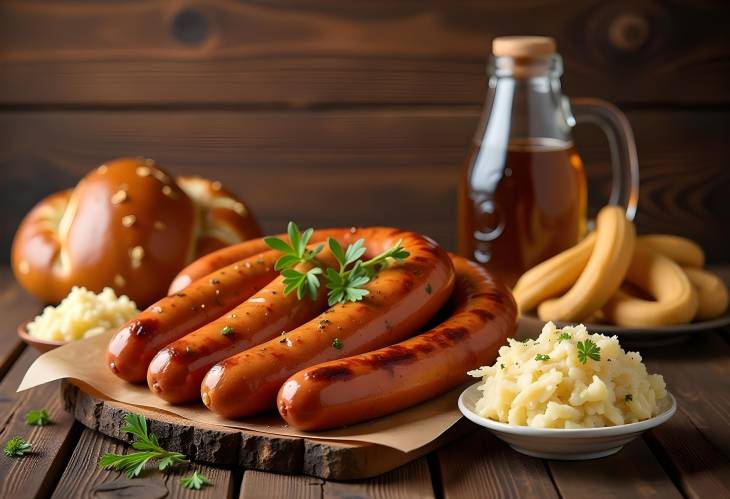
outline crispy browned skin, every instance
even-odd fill
[[[466,380],[468,370],[491,363],[508,337],[515,333],[517,316],[516,306],[510,292],[481,267],[461,257],[452,256],[456,277],[456,282],[452,301],[455,311],[448,319],[432,329],[400,343],[367,353],[316,365],[298,372],[288,379],[280,389],[277,400],[278,411],[288,424],[302,430],[324,430],[369,420],[412,406],[442,393]]]
[[[260,253],[269,249],[263,238],[259,238],[229,246],[215,251],[196,260],[179,272],[170,285],[168,294],[173,294],[180,291],[191,283],[223,267]],[[340,238],[345,237],[347,233],[353,234],[356,228],[334,228],[314,231],[309,243],[316,243],[325,241],[330,237]],[[274,236],[288,242],[288,237],[285,233]]]
[[[393,265],[381,271],[366,287],[370,292],[362,301],[339,304],[312,320],[285,335],[233,356],[215,365],[204,378],[201,388],[202,401],[213,411],[223,416],[232,418],[246,416],[274,408],[278,390],[287,378],[299,370],[319,363],[365,352],[386,346],[406,338],[423,326],[443,305],[450,295],[454,284],[453,266],[447,253],[434,242],[418,234],[390,228],[373,228],[360,231],[365,239],[368,250],[367,256],[371,257],[394,245],[400,239],[410,255],[404,262]],[[332,345],[335,339],[339,339],[338,348]]]
[[[273,267],[280,253],[276,251],[267,251],[220,269],[196,281],[181,291],[166,297],[141,312],[121,328],[110,342],[106,356],[107,364],[116,375],[127,381],[140,382],[145,380],[149,363],[158,351],[166,345],[199,328],[227,312],[244,301],[278,276]]]
[[[323,282],[319,287],[317,299],[313,300],[308,295],[298,300],[296,293],[284,294],[283,277],[278,277],[269,284],[229,312],[165,347],[156,354],[148,367],[147,382],[152,392],[166,401],[177,404],[193,401],[200,398],[200,384],[207,371],[217,362],[297,327],[319,314],[327,308],[327,289]],[[330,266],[336,266],[336,261],[326,248],[318,256],[319,261]],[[298,270],[303,272],[312,267],[311,263],[299,265]]]

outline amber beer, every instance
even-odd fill
[[[561,92],[562,60],[551,37],[495,37],[488,69],[489,81],[483,114],[463,169],[459,192],[459,248],[462,255],[483,264],[512,287],[524,271],[576,244],[584,234],[586,227],[587,186],[582,162],[573,146],[571,128],[582,121],[599,124],[612,145],[613,185],[608,202],[625,206],[628,219],[634,217],[638,195],[638,161],[630,127],[624,115],[611,104],[595,99],[568,100]]]
[[[459,196],[459,229],[460,253],[480,262],[510,285],[514,285],[521,273],[540,262],[576,244],[585,230],[587,193],[585,176],[582,163],[571,142],[546,138],[514,140],[503,150],[473,147],[464,169]]]

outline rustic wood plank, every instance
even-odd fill
[[[653,451],[685,496],[692,498],[718,497],[730,497],[730,460],[705,439],[680,407],[675,415],[670,421],[646,434],[645,439]]]
[[[218,111],[172,112],[0,112],[0,164],[6,174],[0,192],[8,207],[0,216],[0,258],[7,259],[10,237],[21,218],[44,194],[68,187],[92,167],[118,155],[150,155],[177,174],[198,173],[221,179],[250,203],[266,231],[280,231],[293,216],[302,225],[394,224],[425,232],[451,249],[455,248],[456,187],[460,169],[480,111],[475,106],[456,110],[441,108],[423,110],[281,111],[239,112]],[[693,238],[704,246],[710,260],[726,260],[730,250],[730,196],[730,170],[726,167],[730,151],[724,132],[730,127],[730,112],[662,112],[641,110],[628,113],[637,137],[642,172],[640,208],[637,222],[640,232],[673,232]],[[607,200],[608,154],[604,139],[584,127],[577,145],[587,161],[592,180],[590,201],[594,209]]]
[[[12,272],[9,267],[0,265],[0,315],[3,319],[3,324],[0,330],[0,381],[23,351],[24,344],[19,338],[16,331],[17,325],[33,316],[38,312],[40,305],[20,288],[15,281]]]
[[[0,458],[0,497],[30,498],[47,496],[50,492],[61,474],[75,442],[74,419],[64,411],[58,392],[58,383],[52,383],[19,393],[15,392],[22,377],[31,363],[38,355],[34,350],[26,349],[12,367],[0,385],[0,440],[3,446],[6,441],[15,436],[21,436],[33,445],[32,453],[24,457],[11,459],[4,456]],[[25,415],[29,410],[46,408],[54,424],[43,427],[30,426],[25,423]]]
[[[562,499],[581,498],[589,497],[593,499],[612,498],[660,498],[664,499],[681,498],[681,495],[642,439],[638,439],[626,445],[619,453],[602,459],[583,461],[549,461],[548,463],[553,479]]]
[[[282,475],[252,470],[247,470],[244,474],[242,481],[239,499],[297,498],[306,499],[322,499],[324,481],[322,479],[300,475]]]
[[[329,499],[344,499],[357,497],[379,499],[399,499],[434,498],[431,476],[426,458],[422,458],[372,479],[349,482],[341,482],[325,481],[323,485],[323,497]]]
[[[477,429],[472,433],[436,452],[444,499],[462,499],[492,497],[508,497],[512,498],[525,497],[555,498],[559,497],[544,464],[541,460],[522,455],[514,451],[486,430]]]
[[[0,3],[0,100],[11,104],[55,103],[70,104],[219,103],[282,104],[292,106],[355,102],[476,103],[482,101],[485,83],[484,66],[490,40],[499,34],[538,33],[555,36],[567,63],[566,88],[575,95],[596,95],[622,102],[727,103],[729,42],[724,31],[730,17],[728,5],[676,2],[659,4],[646,0],[620,3],[595,0],[577,3],[558,0],[515,2],[509,0],[437,2],[401,1],[396,5],[386,0],[356,3],[315,0],[302,4],[288,0],[269,2],[198,1],[194,5],[136,1],[119,3],[88,1],[81,6],[74,1],[19,0]]]
[[[130,449],[120,442],[89,429],[84,429],[59,482],[53,493],[54,498],[63,499],[71,497],[80,498],[105,497],[186,498],[215,498],[232,497],[233,483],[232,472],[226,469],[207,466],[196,463],[177,469],[171,473],[161,473],[152,468],[144,472],[140,477],[133,479],[126,478],[123,473],[98,468],[98,460],[104,453],[122,453]],[[196,470],[211,480],[212,485],[204,487],[200,490],[189,490],[180,485],[180,478],[190,474]]]
[[[730,345],[715,333],[697,334],[684,343],[671,347],[657,347],[642,352],[649,371],[660,373],[664,376],[668,388],[676,398],[680,408],[706,440],[728,459],[730,458],[730,397]]]

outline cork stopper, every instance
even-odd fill
[[[556,44],[554,38],[539,36],[504,36],[493,39],[492,46],[492,51],[495,56],[499,57],[504,56],[518,58],[544,58],[549,57],[556,53]]]

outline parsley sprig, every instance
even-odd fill
[[[4,454],[9,457],[19,457],[31,451],[32,444],[28,443],[25,439],[19,436],[9,439],[4,448]]]
[[[135,437],[131,447],[138,451],[127,454],[119,454],[107,453],[100,458],[99,465],[103,468],[112,469],[125,472],[127,478],[133,478],[139,475],[147,463],[153,460],[157,460],[157,467],[161,472],[171,466],[188,463],[185,455],[177,452],[167,451],[160,446],[156,435],[148,433],[146,417],[130,413],[124,417],[125,425],[121,431],[130,433]]]
[[[185,488],[190,489],[200,490],[203,486],[213,484],[206,476],[194,471],[191,476],[182,477],[180,480],[181,485]]]
[[[45,426],[51,422],[50,417],[46,409],[41,409],[37,410],[30,410],[25,416],[25,420],[27,425],[41,426]]]
[[[359,239],[344,249],[336,239],[329,237],[327,244],[338,264],[338,269],[330,267],[324,268],[316,257],[324,247],[322,243],[310,250],[306,247],[313,234],[313,229],[309,228],[302,233],[294,222],[289,222],[288,229],[289,243],[275,237],[268,237],[263,240],[270,247],[284,254],[275,263],[275,270],[279,270],[284,278],[284,294],[287,295],[295,291],[300,300],[307,292],[312,299],[316,299],[320,283],[318,275],[325,274],[328,291],[328,302],[330,306],[346,301],[357,302],[370,293],[364,287],[379,271],[386,267],[391,259],[401,261],[409,256],[409,252],[404,249],[400,241],[386,251],[367,261],[360,260],[366,251],[364,239]],[[298,264],[311,262],[314,266],[305,272],[295,269]]]
[[[578,359],[582,364],[586,363],[589,358],[595,361],[600,361],[600,347],[598,347],[596,343],[589,339],[584,340],[586,341],[578,342],[577,347]]]

